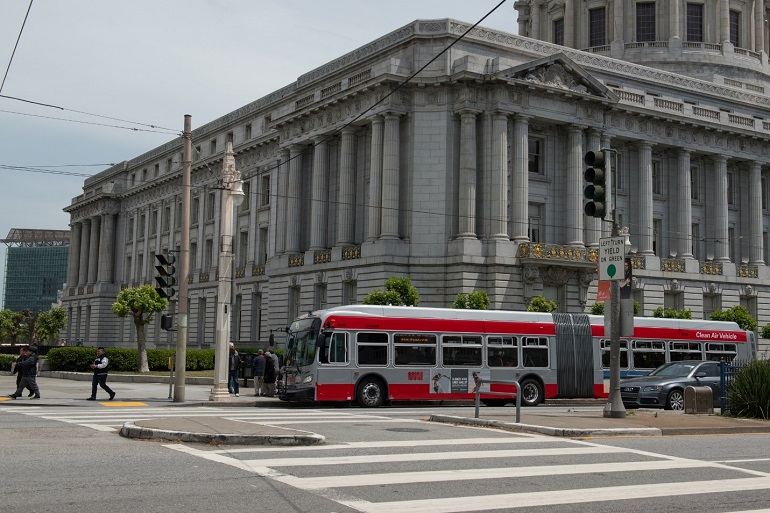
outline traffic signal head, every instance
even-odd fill
[[[172,316],[167,314],[163,314],[161,317],[160,324],[161,329],[165,330],[167,331],[172,329],[173,323],[173,318]]]
[[[585,205],[584,210],[585,214],[592,217],[604,218],[606,214],[606,152],[600,150],[587,152],[584,158],[584,162],[588,167],[584,174],[585,181],[591,183],[584,188],[584,197],[589,200]]]
[[[167,256],[160,254],[156,254],[157,265],[155,265],[157,273],[155,280],[157,284],[155,289],[161,297],[169,299],[173,297],[176,293],[174,286],[176,283],[176,269],[174,265],[175,261],[175,257],[172,255]]]

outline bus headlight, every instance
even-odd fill
[[[308,384],[312,382],[313,380],[313,376],[314,375],[310,374],[304,378],[302,383],[304,384]]]

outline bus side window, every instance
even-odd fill
[[[329,363],[338,364],[347,364],[349,360],[348,358],[347,333],[334,333],[332,336],[331,342],[329,346],[328,361]]]

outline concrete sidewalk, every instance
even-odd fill
[[[323,437],[312,433],[263,424],[209,417],[183,416],[170,416],[175,407],[192,406],[229,407],[265,407],[289,405],[276,398],[254,397],[252,388],[241,387],[241,397],[229,396],[229,401],[213,402],[208,400],[212,385],[186,382],[184,403],[173,402],[168,383],[150,382],[149,376],[109,375],[108,384],[117,393],[114,401],[108,401],[105,393],[100,388],[95,401],[85,401],[90,394],[90,374],[70,373],[55,377],[43,375],[38,378],[42,399],[34,400],[24,397],[12,401],[5,395],[15,389],[15,377],[7,373],[0,373],[0,407],[76,406],[81,407],[169,407],[170,417],[128,423],[120,430],[123,436],[150,439],[162,439],[195,442],[232,444],[305,445],[323,443]],[[521,409],[521,423],[515,423],[515,407],[481,407],[479,420],[469,416],[431,415],[429,421],[481,426],[566,437],[695,435],[708,434],[770,433],[770,421],[726,417],[710,414],[693,415],[670,411],[645,409],[629,410],[625,418],[604,418],[601,408],[589,410],[570,410],[570,406],[601,406],[603,401],[583,400],[574,402],[558,401],[559,410],[545,406]],[[461,406],[473,406],[470,402]]]

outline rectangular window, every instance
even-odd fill
[[[241,268],[245,267],[247,259],[248,253],[249,242],[248,231],[241,231],[239,234],[239,242],[237,258],[237,266]]]
[[[266,265],[267,256],[268,228],[259,228],[259,237],[257,257],[257,265]]]
[[[134,232],[135,218],[131,217],[128,222],[127,235],[127,241],[132,241],[134,237]]]
[[[193,160],[196,161],[200,160],[201,156],[201,147],[200,145],[196,145],[194,148],[193,153],[194,153]]]
[[[690,171],[691,187],[691,200],[700,200],[700,190],[699,186],[700,182],[699,177],[699,169],[696,167],[691,167]]]
[[[419,333],[414,334],[408,333],[393,334],[396,367],[397,366],[436,366],[436,353],[437,339],[436,335]]]
[[[154,236],[157,232],[158,224],[158,210],[154,209],[151,214],[150,234]]]
[[[190,245],[189,258],[189,272],[194,274],[197,270],[198,260],[198,252],[197,243],[191,241]]]
[[[554,44],[564,46],[564,18],[553,21],[553,40]]]
[[[548,339],[544,337],[522,337],[522,362],[524,367],[533,368],[546,368],[549,366],[548,345]]]
[[[482,364],[482,341],[481,336],[473,335],[448,335],[442,337],[442,362],[444,367],[480,367]]]
[[[529,172],[533,173],[542,174],[542,141],[537,139],[530,139],[528,141],[528,166]]]
[[[670,361],[695,360],[699,360],[703,359],[703,352],[701,343],[697,342],[679,342],[671,341],[669,344]]]
[[[713,361],[725,361],[729,362],[735,359],[737,355],[737,345],[733,343],[706,343],[706,359]]]
[[[328,307],[327,296],[327,285],[324,283],[317,283],[314,288],[314,310],[326,309]]]
[[[730,42],[736,47],[740,47],[740,13],[736,11],[730,11],[729,16],[729,28],[730,32],[729,37]]]
[[[679,291],[665,291],[664,294],[664,305],[663,305],[665,309],[671,309],[680,310],[684,308],[684,294]]]
[[[641,42],[656,41],[655,13],[655,2],[645,2],[636,4],[636,32],[637,42]]]
[[[727,201],[728,205],[734,205],[734,174],[731,172],[727,172]]]
[[[383,366],[387,365],[388,359],[388,335],[384,333],[370,333],[362,332],[357,334],[356,339],[358,366]]]
[[[144,255],[140,253],[137,257],[137,269],[136,276],[137,280],[141,281],[143,278],[145,274],[144,263]]]
[[[721,309],[721,295],[717,294],[704,294],[703,300],[704,318],[707,319],[716,311]]]
[[[663,231],[662,224],[662,220],[658,219],[653,219],[653,253],[657,256],[662,256],[662,237]]]
[[[213,243],[212,239],[206,239],[204,247],[205,248],[203,258],[204,256],[203,268],[201,269],[205,272],[210,271],[212,266],[213,252]]]
[[[210,155],[214,155],[216,153],[217,149],[217,141],[218,140],[214,139],[210,141]]]
[[[266,206],[270,204],[270,174],[262,175],[261,181],[260,200],[260,206]]]
[[[131,187],[135,186],[136,182],[136,174],[134,173],[132,173],[130,177],[130,187]]]
[[[592,9],[589,10],[589,47],[602,46],[606,44],[606,11],[604,7],[600,8]]]
[[[543,235],[542,231],[543,223],[543,218],[542,214],[544,209],[544,205],[535,203],[529,203],[529,211],[528,230],[529,240],[534,243],[539,243],[543,241]]]
[[[633,363],[635,369],[647,369],[651,370],[656,368],[665,363],[665,343],[661,341],[632,341]]]
[[[600,341],[602,360],[602,368],[606,369],[610,369],[610,351],[611,341],[608,339]],[[620,367],[624,369],[628,369],[628,341],[622,339],[619,341],[620,351]]]
[[[234,145],[234,134],[233,132],[229,132],[226,134],[226,138],[225,142],[228,143],[228,142],[232,145]]]
[[[333,365],[346,365],[349,363],[348,342],[348,334],[344,332],[335,332],[329,338],[325,339],[323,347],[319,348],[319,363]]]
[[[200,198],[197,196],[192,198],[190,216],[191,214],[191,224],[198,224],[199,220]],[[181,208],[180,211],[181,213]]]
[[[171,172],[173,165],[173,160],[172,158],[168,158],[166,162],[166,173],[167,173]]]
[[[691,42],[703,42],[703,4],[693,3],[687,3],[686,10],[686,41]]]
[[[489,367],[518,367],[518,338],[509,336],[489,336],[487,339],[487,361]]]
[[[243,183],[242,188],[244,195],[243,202],[240,207],[241,212],[245,212],[249,211],[250,205],[250,181],[246,180]]]
[[[206,221],[211,221],[214,219],[215,215],[216,197],[215,193],[209,193],[207,198],[206,209],[206,218],[205,216]]]
[[[154,178],[156,178],[159,176],[160,172],[160,164],[158,163],[157,162],[154,166]]]
[[[357,303],[357,282],[354,280],[344,281],[342,288],[342,304],[344,305],[353,304]]]
[[[141,213],[139,225],[138,227],[139,233],[138,237],[141,239],[145,236],[146,224],[146,215]]]
[[[244,139],[249,141],[252,137],[252,124],[250,123],[245,125],[244,130]]]
[[[652,190],[653,194],[660,195],[662,190],[661,182],[660,161],[652,161]]]
[[[736,258],[737,252],[735,246],[736,246],[735,227],[728,227],[728,242],[727,240],[728,247],[728,255],[731,262],[737,262]]]
[[[143,183],[147,182],[148,176],[148,171],[147,169],[143,169],[141,175],[141,179],[142,183]]]
[[[170,229],[171,206],[165,206],[164,208],[162,220],[162,228],[161,228],[163,233],[167,233]]]

